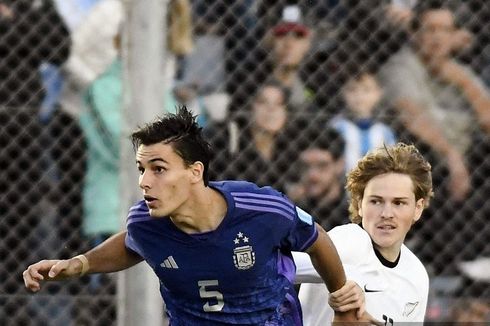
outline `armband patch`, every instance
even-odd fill
[[[296,211],[298,215],[298,216],[302,222],[309,224],[307,225],[312,225],[313,223],[313,219],[311,215],[302,209],[300,207],[296,206]]]

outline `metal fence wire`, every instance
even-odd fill
[[[238,0],[170,0],[166,26],[161,31],[167,34],[166,69],[170,81],[162,89],[167,111],[182,103],[194,111],[216,153],[211,167],[213,178],[243,179],[280,189],[316,217],[325,228],[348,222],[343,185],[345,174],[366,151],[381,145],[402,141],[416,144],[432,164],[435,196],[420,221],[414,225],[405,242],[426,265],[432,279],[427,321],[490,321],[490,206],[487,199],[490,189],[490,8],[486,0],[449,1],[315,0]],[[21,272],[30,264],[41,259],[68,258],[88,249],[122,228],[117,199],[120,132],[123,85],[120,35],[124,18],[123,3],[117,0],[10,0],[0,1],[0,325],[117,325],[116,275],[92,275],[60,283],[47,283],[41,292],[33,296],[24,289]],[[312,144],[329,149],[332,158],[327,165],[310,167],[302,158],[301,151]],[[104,205],[95,204],[94,196],[98,196]]]

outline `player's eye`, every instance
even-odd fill
[[[155,168],[154,166],[154,171],[157,173],[162,173],[166,171],[166,169],[165,168],[160,166],[156,166]]]
[[[144,173],[145,169],[141,167],[138,167],[139,174],[142,175]]]

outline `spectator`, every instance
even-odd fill
[[[330,123],[342,136],[346,143],[344,156],[345,160],[345,168],[347,172],[356,166],[358,160],[364,156],[370,150],[386,145],[394,145],[396,138],[394,132],[389,126],[381,122],[377,114],[382,96],[383,92],[374,73],[374,67],[367,62],[364,63],[358,62],[355,65],[359,67],[356,72],[351,73],[341,89],[341,98],[344,108],[340,112]]]
[[[357,70],[361,63],[377,66],[384,62],[401,47],[406,37],[405,32],[400,26],[392,26],[387,19],[385,12],[387,0],[367,0],[363,1],[349,0],[342,0],[331,12],[328,18],[338,21],[328,29],[315,25],[315,30],[318,35],[314,41],[314,46],[303,71],[308,86],[315,91],[314,105],[321,108],[321,112],[331,118],[342,111],[341,89],[345,82],[345,72],[349,77],[352,73],[350,66]]]
[[[72,154],[70,146],[72,139],[71,130],[67,132],[63,142],[55,146],[52,138],[59,136],[59,122],[64,123],[69,128],[73,126],[59,116],[49,122],[40,119],[41,106],[46,94],[40,70],[43,63],[61,65],[68,59],[70,48],[70,35],[52,2],[48,0],[39,1],[21,0],[1,0],[0,5],[0,117],[1,124],[0,143],[0,214],[2,221],[0,228],[0,258],[3,267],[0,271],[0,294],[15,294],[22,290],[22,280],[14,275],[21,271],[20,265],[28,261],[37,260],[49,253],[58,252],[61,256],[67,252],[61,252],[59,244],[67,233],[76,234],[72,224],[77,222],[77,199],[76,190],[67,189],[68,181],[74,182],[70,187],[76,187],[76,182],[66,173],[72,163],[71,158],[60,155],[60,149],[68,150],[62,155]],[[0,324],[21,323],[14,318],[12,312],[0,308]],[[66,191],[66,201],[59,201],[58,193]],[[12,305],[18,307],[27,306],[27,302],[15,301]],[[4,305],[9,296],[4,296],[0,305]],[[17,245],[20,239],[25,242],[24,246]],[[55,287],[50,289],[48,293],[54,293]],[[82,159],[73,165],[82,164]],[[80,152],[74,158],[80,158]],[[63,219],[59,219],[64,212]]]
[[[49,147],[49,131],[41,122],[38,116],[45,92],[40,74],[40,67],[43,61],[61,65],[67,58],[69,53],[70,37],[66,28],[50,1],[44,1],[36,6],[30,1],[0,1],[0,57],[0,73],[3,77],[0,83],[0,118],[2,122],[2,128],[0,156],[0,213],[9,227],[9,235],[2,236],[2,248],[10,247],[5,244],[19,236],[11,233],[15,226],[31,224],[31,231],[21,237],[30,239],[32,249],[41,247],[34,228],[39,222],[39,217],[53,204],[47,195],[56,189],[55,180],[46,174],[50,154],[42,155],[42,148]],[[14,293],[21,281],[2,275],[3,293]],[[16,267],[17,259],[4,252],[1,260]],[[33,259],[39,253],[34,250],[23,252],[24,258]],[[19,176],[29,173],[29,180],[24,180]],[[17,267],[9,269],[9,274]]]
[[[98,77],[89,87],[85,95],[85,106],[80,118],[80,123],[87,139],[88,153],[87,171],[85,177],[83,194],[84,212],[84,233],[96,244],[120,230],[120,205],[118,187],[114,185],[119,184],[119,140],[121,136],[122,112],[122,62],[119,55],[105,72]],[[169,93],[161,111],[172,111],[175,107],[175,103]],[[114,38],[114,47],[119,53],[120,47],[120,34]]]
[[[210,121],[222,121],[228,116],[229,95],[225,92],[226,76],[225,62],[226,58],[226,39],[221,20],[216,16],[207,13],[207,9],[201,1],[195,2],[196,19],[194,24],[191,20],[191,7],[188,0],[173,0],[172,5],[172,12],[170,21],[171,29],[169,41],[171,50],[177,57],[178,66],[173,89],[173,95],[180,105],[184,105],[199,117],[198,121],[201,126],[205,126]]]
[[[381,70],[381,79],[386,91],[387,97],[399,114],[401,123],[417,142],[428,145],[430,153],[436,153],[434,182],[444,188],[436,195],[434,209],[442,218],[432,220],[432,229],[438,229],[438,237],[444,238],[443,233],[452,241],[437,244],[436,239],[429,241],[435,235],[425,234],[421,236],[428,238],[420,241],[421,248],[429,248],[428,244],[451,248],[455,254],[450,257],[441,255],[423,259],[433,259],[437,273],[444,269],[453,274],[455,265],[451,263],[460,259],[471,259],[483,249],[479,243],[485,237],[482,231],[487,219],[485,206],[482,198],[486,197],[485,181],[488,164],[480,158],[488,156],[490,125],[490,93],[478,76],[466,66],[460,63],[452,56],[455,45],[459,48],[459,38],[455,41],[454,36],[458,35],[453,13],[449,7],[437,1],[421,1],[414,9],[414,20],[411,27],[412,43],[393,56]],[[455,227],[462,230],[457,236],[452,236]],[[476,206],[482,211],[480,216],[474,214]],[[453,218],[448,224],[446,213],[452,214]],[[447,179],[443,170],[443,166],[447,168]],[[446,212],[436,206],[444,205]],[[472,183],[475,188],[470,194]],[[438,248],[434,246],[433,251],[437,252]],[[453,200],[448,202],[447,197]]]
[[[300,69],[305,57],[311,47],[312,30],[302,22],[301,12],[298,6],[286,6],[283,11],[281,21],[270,30],[271,45],[272,51],[270,60],[272,68],[271,78],[277,81],[290,92],[290,96],[288,104],[292,111],[303,110],[307,104],[311,102],[313,95],[300,77]]]
[[[232,104],[229,109],[235,110],[248,105],[250,100],[249,94],[257,92],[257,85],[271,80],[279,83],[291,93],[287,108],[292,112],[303,112],[305,107],[309,105],[313,97],[313,92],[306,85],[300,74],[306,56],[310,49],[313,35],[311,28],[304,23],[301,8],[297,5],[285,5],[281,2],[275,1],[271,3],[267,2],[263,3],[257,3],[259,20],[254,31],[258,44],[250,47],[243,63],[243,70],[234,76],[233,83],[239,84],[232,95]]]
[[[0,72],[3,77],[0,86],[0,104],[4,107],[22,107],[29,106],[37,109],[45,96],[39,69],[43,61],[58,65],[64,63],[68,57],[70,48],[70,37],[67,29],[52,3],[47,0],[34,2],[27,0],[19,0],[11,1],[1,0],[0,5],[1,24],[0,53],[1,57]]]
[[[302,131],[302,138],[294,143],[294,148],[297,152],[299,163],[295,170],[299,170],[299,180],[286,186],[286,193],[298,206],[312,214],[316,220],[326,231],[334,227],[348,222],[348,203],[346,194],[344,190],[344,173],[345,169],[344,152],[345,143],[341,135],[333,129],[325,128],[323,124],[315,124]]]
[[[279,83],[272,81],[262,85],[253,98],[248,112],[236,114],[234,120],[208,126],[205,130],[206,135],[217,152],[214,161],[216,177],[220,179],[226,179],[237,178],[241,180],[249,180],[260,185],[270,185],[282,190],[284,168],[280,168],[282,163],[288,166],[283,157],[285,153],[284,148],[287,142],[283,141],[284,130],[288,124],[287,99],[287,92]]]
[[[118,29],[123,19],[123,8],[120,0],[80,0],[72,1],[70,5],[68,1],[61,1],[60,8],[64,8],[66,20],[71,22],[73,42],[70,58],[63,66],[64,86],[61,95],[60,101],[63,108],[77,118],[83,109],[83,94],[91,83],[110,66],[117,56],[117,51],[113,45],[113,39],[119,33]]]
[[[451,57],[453,50],[453,35],[457,30],[452,13],[449,8],[435,4],[434,1],[423,1],[416,8],[416,18],[412,27],[413,37],[412,47],[406,47],[390,59],[381,72],[381,79],[387,90],[387,97],[399,112],[404,126],[420,140],[431,146],[447,162],[449,171],[451,198],[461,200],[467,196],[470,187],[468,167],[463,157],[470,149],[475,126],[485,133],[490,132],[490,116],[485,109],[490,103],[490,96],[480,79],[471,71]]]

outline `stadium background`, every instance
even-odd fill
[[[111,38],[122,31],[121,55],[123,64],[122,83],[126,91],[121,100],[122,107],[120,163],[122,203],[120,225],[124,225],[124,211],[137,196],[133,153],[126,136],[131,128],[161,112],[163,94],[183,99],[203,118],[202,124],[223,123],[247,111],[255,87],[270,75],[270,31],[281,19],[286,5],[299,5],[299,16],[291,15],[309,28],[313,36],[312,44],[300,67],[300,75],[308,90],[308,106],[289,114],[288,119],[308,124],[332,118],[339,111],[338,96],[341,82],[353,67],[383,62],[410,40],[401,26],[387,23],[386,7],[392,5],[410,9],[416,1],[382,1],[316,0],[292,2],[284,0],[268,1],[253,0],[137,1],[73,1],[56,1],[58,12],[65,22],[70,33],[71,56],[86,63],[88,71],[96,75],[102,73],[116,56]],[[43,258],[70,257],[90,247],[97,239],[84,233],[82,198],[87,156],[85,136],[79,122],[84,103],[81,99],[87,86],[96,76],[88,76],[85,82],[76,81],[80,77],[69,58],[60,68],[43,62],[39,67],[47,92],[40,105],[15,105],[7,100],[2,100],[0,139],[1,198],[0,205],[0,325],[114,325],[159,324],[158,295],[147,289],[158,285],[146,269],[50,284],[34,297],[22,288],[21,271],[30,264]],[[427,265],[431,278],[431,289],[427,320],[436,322],[449,320],[464,312],[468,321],[489,321],[490,269],[481,258],[490,256],[490,233],[485,192],[480,192],[475,200],[458,211],[436,187],[436,198],[431,208],[409,237],[409,244]],[[486,84],[490,86],[490,9],[485,0],[448,1],[455,6],[458,23],[472,33],[472,43],[458,54],[458,59],[472,67]],[[5,51],[1,61],[39,60],[40,51]],[[436,163],[437,157],[425,144],[419,144],[429,158],[434,161],[436,185],[443,189],[446,181],[444,167]],[[413,137],[396,124],[396,114],[384,113],[378,118],[396,129],[399,140],[413,141]],[[479,185],[487,185],[490,177],[484,168],[490,161],[483,147],[480,154]],[[31,23],[39,32],[52,22],[51,15],[41,15]],[[20,79],[20,89],[33,95],[43,94],[26,79]],[[304,125],[299,124],[296,138],[290,138],[288,150],[294,150],[295,142],[301,140]],[[464,273],[460,262],[477,261],[483,265],[472,265],[474,273]],[[0,88],[5,88],[11,75],[4,75]],[[2,22],[2,35],[9,35]],[[188,31],[187,38],[175,31]],[[18,1],[35,4],[47,1]],[[220,171],[234,166],[217,166]],[[10,46],[21,46],[22,42],[12,42]]]

